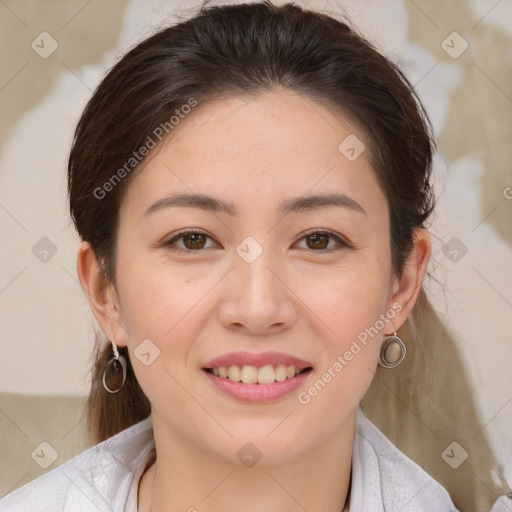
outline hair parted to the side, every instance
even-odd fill
[[[89,101],[77,125],[68,165],[68,187],[71,215],[81,239],[89,242],[101,265],[103,275],[108,284],[116,285],[116,245],[121,197],[141,164],[105,191],[104,184],[133,157],[133,153],[146,144],[149,136],[192,99],[199,104],[229,96],[253,95],[284,88],[329,105],[356,122],[366,135],[372,166],[389,205],[391,250],[394,273],[400,275],[413,244],[413,228],[422,227],[432,211],[434,202],[430,179],[434,143],[428,118],[412,87],[401,71],[344,22],[292,4],[276,6],[266,2],[204,7],[192,18],[159,31],[133,48],[108,72]],[[104,392],[101,383],[102,372],[112,352],[105,340],[98,336],[89,405],[89,426],[95,442],[99,442],[146,417],[150,411],[150,404],[137,382],[126,349],[122,352],[128,360],[128,376],[125,388],[114,396]]]

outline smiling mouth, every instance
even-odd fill
[[[292,365],[279,364],[275,365],[268,364],[260,367],[249,365],[240,366],[240,365],[223,366],[212,368],[203,368],[204,371],[222,379],[226,379],[238,383],[267,385],[291,379],[303,373],[311,371],[313,367],[299,368]]]

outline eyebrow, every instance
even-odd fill
[[[145,210],[143,218],[157,211],[171,207],[190,207],[219,213],[223,213],[233,216],[238,215],[239,211],[233,203],[226,202],[205,194],[191,194],[183,193],[159,199]],[[342,207],[366,215],[366,212],[360,204],[353,199],[346,195],[341,193],[333,193],[329,194],[298,197],[284,200],[278,207],[278,214],[284,215],[290,213],[305,212],[325,207]]]

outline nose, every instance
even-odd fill
[[[273,334],[291,328],[296,322],[299,307],[297,297],[292,291],[293,285],[288,282],[286,269],[282,259],[280,263],[269,255],[270,250],[264,250],[255,261],[249,263],[235,253],[233,259],[233,269],[226,275],[218,312],[220,321],[226,329],[248,334],[257,335]]]

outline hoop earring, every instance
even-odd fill
[[[113,352],[114,354],[108,361],[103,373],[102,382],[104,388],[108,393],[114,394],[120,391],[123,387],[126,381],[127,362],[124,356],[120,355],[116,344],[112,341]],[[107,383],[107,377],[109,374],[113,375],[114,383],[117,385],[112,389]],[[112,380],[111,376],[108,380]],[[118,373],[122,371],[121,375]]]
[[[385,368],[394,368],[401,364],[405,357],[406,353],[406,348],[402,340],[398,337],[396,331],[393,335],[384,337],[381,346],[379,354],[379,365]]]

